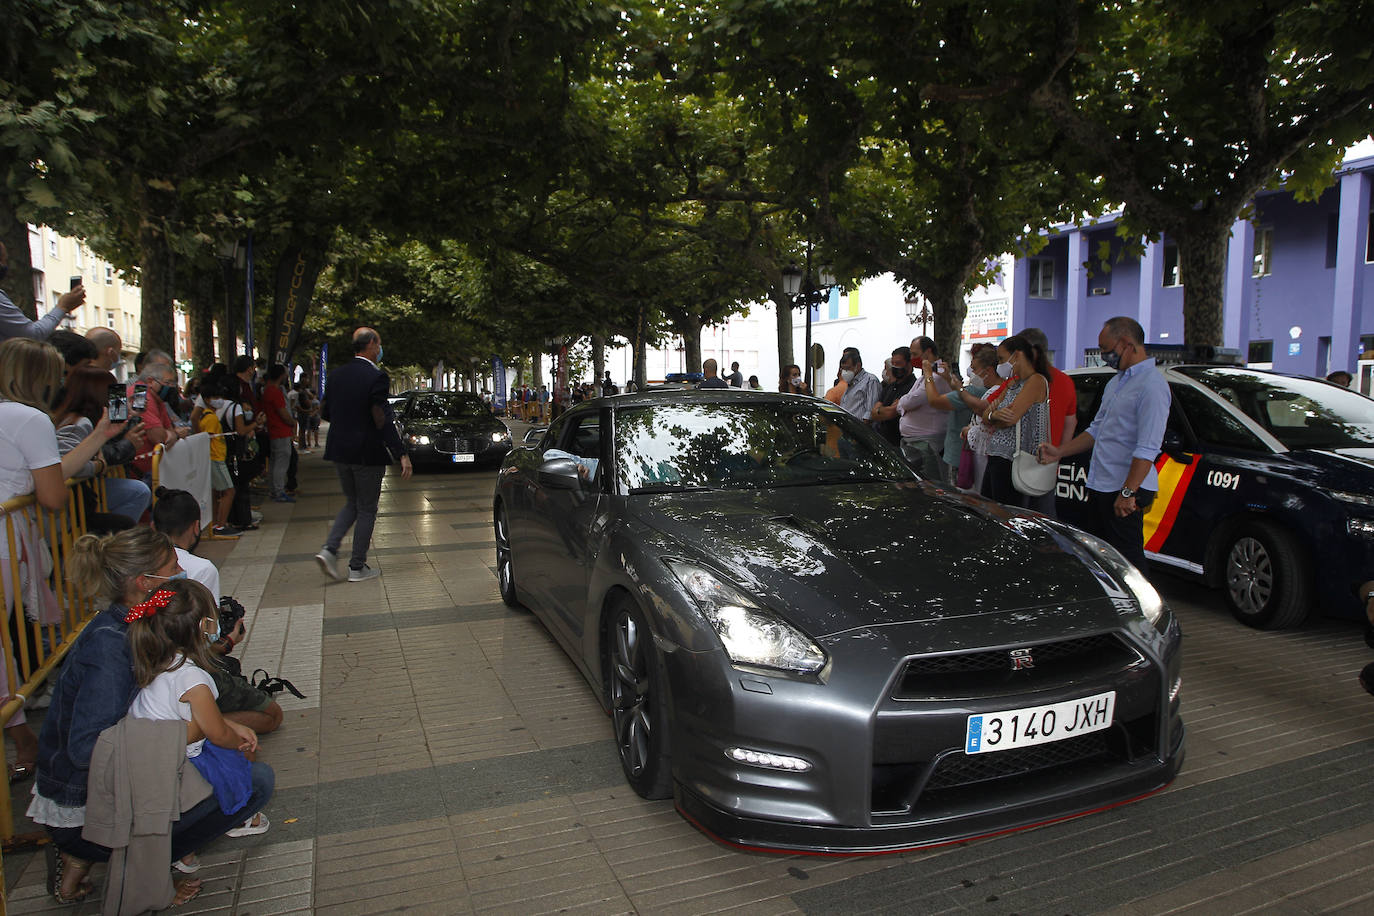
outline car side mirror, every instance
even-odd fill
[[[1176,429],[1166,428],[1161,445],[1161,451],[1170,457],[1182,461],[1180,457],[1186,452],[1185,444],[1181,436]]]
[[[580,488],[581,484],[577,463],[570,458],[552,458],[545,461],[540,465],[538,476],[540,484],[555,489],[575,490]]]

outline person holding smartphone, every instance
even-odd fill
[[[44,316],[36,321],[29,319],[0,289],[0,339],[23,338],[45,341],[65,318],[84,304],[86,294],[79,277],[74,277],[72,289],[60,297],[56,306]],[[0,242],[0,280],[4,279],[8,272],[9,258],[7,248]]]

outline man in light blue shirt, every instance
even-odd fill
[[[1158,455],[1168,419],[1171,397],[1167,383],[1157,370],[1154,359],[1146,356],[1143,331],[1139,323],[1129,317],[1110,318],[1098,335],[1103,361],[1120,373],[1106,385],[1096,417],[1089,428],[1058,448],[1047,443],[1040,446],[1041,460],[1046,462],[1093,449],[1087,480],[1094,532],[1109,542],[1138,567],[1144,569],[1143,522],[1159,487],[1154,462]]]

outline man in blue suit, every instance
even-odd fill
[[[330,423],[324,458],[334,463],[346,501],[333,523],[326,544],[315,557],[326,574],[339,581],[344,578],[338,555],[343,537],[350,527],[354,527],[348,582],[358,582],[377,577],[381,571],[366,565],[367,554],[376,518],[383,475],[394,457],[400,460],[402,479],[410,478],[413,466],[397,431],[389,402],[389,376],[378,366],[383,352],[379,334],[371,328],[360,327],[353,334],[354,359],[330,372],[320,415]]]

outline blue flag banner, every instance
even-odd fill
[[[499,357],[492,357],[493,380],[492,399],[493,410],[498,413],[504,413],[506,409],[507,392],[506,385],[506,375],[503,360]]]
[[[321,401],[324,399],[326,387],[326,371],[328,356],[328,343],[326,342],[321,345],[319,357],[319,364],[317,376],[318,396]]]

